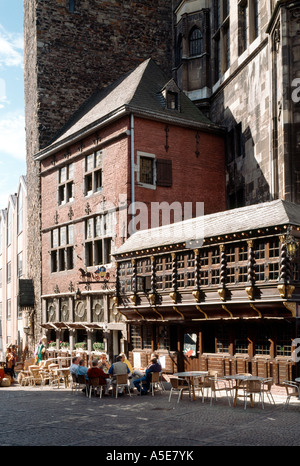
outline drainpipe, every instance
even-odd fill
[[[131,133],[131,209],[132,227],[133,233],[135,230],[134,223],[134,219],[135,213],[134,215],[135,193],[135,171],[134,150],[134,116],[132,113],[130,117]]]

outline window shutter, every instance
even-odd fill
[[[156,184],[157,186],[170,187],[172,186],[172,161],[168,159],[157,159],[156,162]]]

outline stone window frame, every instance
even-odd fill
[[[58,173],[58,205],[64,205],[67,203],[74,201],[74,191],[75,187],[74,178],[74,163],[70,163],[59,168]]]
[[[192,57],[198,56],[202,54],[203,52],[203,36],[199,27],[197,26],[193,26],[190,31],[189,36],[189,56]]]
[[[75,266],[74,255],[74,231],[71,230],[75,227],[71,224],[69,225],[63,225],[59,227],[54,228],[51,232],[51,252],[50,250],[51,262],[50,269],[51,273],[55,273],[69,270],[73,270]],[[65,227],[65,239],[62,239],[62,234]]]
[[[103,150],[97,150],[97,151],[90,153],[85,156],[85,164],[84,171],[85,169],[84,178],[84,196],[88,196],[92,195],[96,193],[101,193],[103,186],[103,158],[104,154]]]
[[[230,2],[227,0],[215,0],[214,8],[215,30],[213,37],[214,41],[215,59],[215,82],[217,82],[222,76],[230,67]]]
[[[247,50],[250,45],[259,35],[259,0],[239,0],[238,5],[238,52],[240,56]]]
[[[112,263],[112,246],[114,233],[112,229],[113,227],[113,218],[111,218],[111,228],[105,228],[109,213],[103,213],[85,219],[85,241],[84,245],[85,257],[85,267],[100,266]],[[97,219],[99,219],[104,229],[104,231],[101,227],[97,228]],[[100,256],[102,260],[99,260]]]

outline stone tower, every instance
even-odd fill
[[[94,91],[111,83],[146,59],[152,57],[171,76],[172,52],[172,1],[160,0],[108,0],[24,0],[25,78],[26,147],[27,153],[28,217],[28,277],[33,279],[35,294],[35,308],[34,325],[31,337],[33,345],[40,335],[40,273],[41,259],[40,236],[40,197],[39,166],[33,159],[34,154],[48,145],[54,136]]]

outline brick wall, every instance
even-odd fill
[[[129,117],[125,117],[101,129],[101,143],[96,146],[94,134],[43,160],[41,164],[42,226],[42,247],[43,285],[42,294],[52,294],[57,284],[61,293],[68,293],[70,281],[74,286],[79,279],[78,269],[84,267],[84,248],[85,220],[88,215],[92,216],[100,212],[103,207],[102,200],[106,205],[119,206],[119,194],[124,194],[129,204],[131,203],[130,138],[127,131],[130,127]],[[225,209],[224,141],[222,136],[200,132],[199,157],[195,155],[196,147],[195,130],[169,124],[169,149],[165,149],[166,140],[165,123],[135,117],[134,135],[135,165],[137,165],[137,155],[138,151],[155,154],[156,159],[172,159],[172,174],[173,182],[171,187],[157,186],[155,190],[135,185],[135,200],[146,203],[155,202],[180,203],[202,201],[205,205],[205,214]],[[51,229],[70,223],[74,223],[75,247],[75,262],[73,270],[50,273],[51,258],[49,252],[51,248]],[[103,176],[103,190],[89,196],[84,196],[84,163],[86,155],[93,152],[97,148],[102,148],[104,153]],[[64,205],[58,206],[58,185],[59,169],[63,166],[74,161],[74,181],[75,185],[74,200]],[[122,241],[119,233],[123,231],[117,223],[115,247],[120,246]],[[89,213],[85,212],[89,204]],[[70,207],[73,211],[70,219]]]

